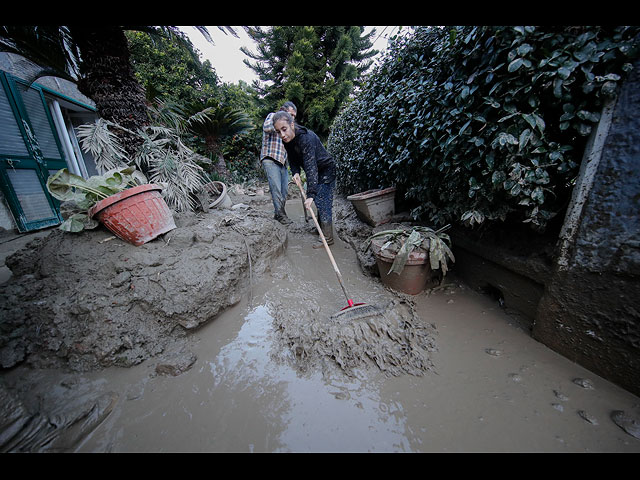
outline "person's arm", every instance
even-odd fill
[[[273,113],[269,113],[264,122],[263,127],[263,131],[267,133],[276,133],[273,123],[272,118],[274,114]]]
[[[311,201],[317,196],[319,179],[317,162],[316,159],[316,152],[311,137],[307,135],[301,135],[300,140],[300,145],[303,167],[305,171],[307,184],[307,194],[308,208],[311,204]]]

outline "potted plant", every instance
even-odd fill
[[[440,273],[444,277],[448,270],[448,261],[456,262],[454,256],[449,246],[451,242],[449,237],[445,232],[451,225],[447,225],[437,230],[423,226],[416,226],[378,232],[370,236],[367,240],[367,249],[371,247],[378,267],[381,279],[386,286],[410,294],[418,294],[430,283],[435,283]]]
[[[60,201],[72,203],[75,211],[58,227],[65,231],[74,232],[95,228],[101,222],[118,237],[135,245],[140,245],[176,227],[172,215],[160,194],[162,189],[159,185],[146,183],[146,178],[132,167],[111,170],[103,175],[97,175],[86,179],[71,173],[65,168],[50,176],[47,182],[47,187],[52,196]]]

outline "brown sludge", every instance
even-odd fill
[[[290,350],[292,363],[296,368],[303,372],[318,367],[326,367],[328,362],[337,365],[346,375],[355,376],[359,370],[374,367],[389,375],[397,376],[403,374],[422,375],[433,368],[429,355],[435,348],[433,336],[435,329],[418,318],[412,303],[408,300],[392,300],[371,315],[354,317],[344,316],[337,318],[317,316],[313,312],[295,311],[281,304],[275,308],[274,321],[279,340],[282,346]]]

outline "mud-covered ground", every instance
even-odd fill
[[[176,376],[190,369],[197,358],[189,346],[191,332],[212,321],[224,310],[235,305],[286,247],[288,234],[312,237],[313,222],[284,226],[273,220],[270,197],[263,189],[244,190],[238,186],[228,192],[233,204],[203,212],[175,214],[176,229],[138,248],[115,237],[103,227],[73,235],[55,229],[31,242],[4,260],[13,277],[3,285],[0,302],[0,362],[4,372],[16,368],[47,369],[56,368],[73,372],[86,372],[112,367],[131,367],[152,358],[156,361],[156,373]],[[307,370],[328,359],[346,372],[373,360],[384,371],[417,373],[429,369],[428,351],[435,347],[429,332],[406,305],[401,311],[397,301],[379,312],[359,321],[328,322],[318,310],[308,310],[309,302],[282,303],[276,315],[282,350],[292,350],[298,370]],[[343,198],[336,203],[342,232],[356,244],[372,230],[357,219]],[[12,449],[40,448],[43,436],[30,430],[14,439]],[[23,410],[22,400],[2,387],[5,402],[9,419]],[[361,253],[367,268],[372,268],[372,256]],[[28,444],[21,443],[19,437],[30,437]],[[306,307],[296,311],[291,305]]]
[[[358,220],[348,201],[337,197],[334,212],[338,237],[333,250],[354,297],[369,299],[378,309],[374,314],[337,322],[326,320],[345,302],[325,253],[308,246],[314,239],[312,222],[305,222],[294,191],[287,205],[295,224],[284,226],[273,220],[269,192],[237,189],[228,191],[234,206],[187,215],[175,215],[176,229],[140,247],[129,245],[102,228],[76,235],[51,230],[4,260],[12,275],[0,291],[0,357],[1,451],[482,451],[509,450],[564,451],[640,451],[636,420],[637,398],[576,367],[573,374],[559,358],[560,370],[540,372],[540,366],[558,359],[505,320],[506,316],[491,300],[469,291],[450,274],[443,285],[414,298],[391,291],[380,284],[372,255],[362,247],[373,229]],[[540,421],[513,444],[509,439],[512,423],[529,425],[531,416]],[[514,399],[526,406],[517,419],[494,420],[514,405]],[[377,389],[370,406],[369,387],[383,384],[394,391],[385,395]],[[546,428],[566,409],[555,436]],[[532,397],[547,404],[530,407]],[[344,432],[328,437],[322,429]],[[502,321],[506,332],[494,335]],[[488,443],[482,435],[497,432]],[[428,412],[438,414],[430,424]],[[579,405],[569,413],[571,400]],[[493,376],[505,376],[505,385]]]
[[[150,357],[179,352],[189,331],[215,318],[221,311],[236,303],[248,284],[251,275],[259,276],[272,258],[285,248],[287,236],[283,226],[273,221],[267,211],[240,202],[237,209],[214,209],[207,213],[174,215],[176,229],[140,247],[136,247],[115,237],[103,227],[73,235],[54,228],[48,236],[39,238],[4,261],[14,276],[3,288],[0,314],[3,318],[0,357],[4,369],[23,363],[36,368],[64,367],[78,372],[113,366],[132,366]]]

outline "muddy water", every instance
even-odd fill
[[[611,411],[622,410],[637,417],[640,412],[640,399],[538,344],[490,298],[469,290],[450,273],[441,288],[414,297],[416,313],[432,330],[435,348],[427,353],[432,365],[420,375],[387,375],[374,365],[363,364],[347,375],[328,359],[301,370],[293,352],[282,350],[275,324],[281,309],[301,309],[319,317],[333,313],[346,303],[325,251],[310,248],[311,235],[291,234],[285,254],[276,261],[270,272],[256,282],[242,301],[199,330],[192,349],[199,358],[190,370],[176,377],[156,375],[153,360],[130,369],[114,369],[71,377],[54,372],[38,372],[38,383],[45,390],[71,381],[92,396],[113,391],[118,400],[97,428],[73,448],[81,452],[640,452],[640,440],[622,431],[610,418]],[[381,303],[394,296],[374,280],[361,274],[353,251],[337,238],[333,251],[348,289],[356,301]],[[302,223],[304,219],[294,203],[287,206],[291,216]]]

